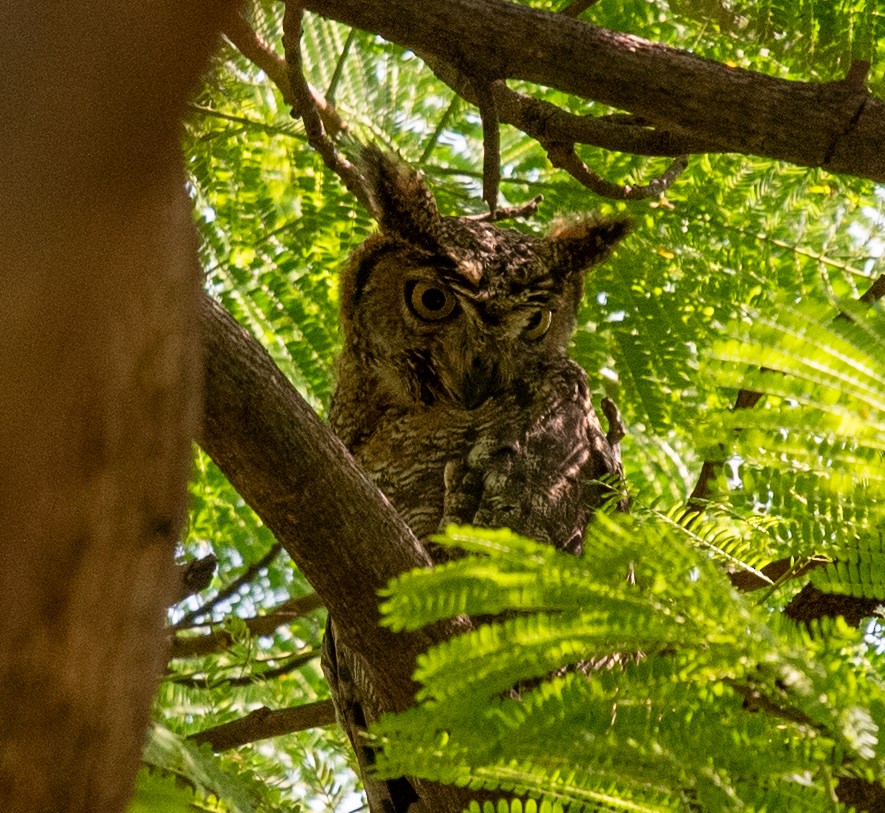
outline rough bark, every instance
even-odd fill
[[[208,8],[199,0],[107,3],[96,0],[73,4],[15,0],[5,6],[0,34],[0,190],[0,529],[0,807],[4,812],[123,811],[131,794],[155,686],[165,658],[164,610],[175,588],[173,544],[185,511],[190,442],[199,413],[199,346],[194,317],[199,289],[195,244],[177,142],[186,97],[206,60],[228,2]]]
[[[433,640],[427,634],[397,635],[379,626],[378,593],[393,577],[409,569],[430,564],[424,550],[376,487],[356,467],[346,450],[282,374],[267,353],[221,306],[204,296],[201,311],[205,341],[206,385],[206,415],[199,441],[241,496],[253,507],[301,569],[338,624],[348,643],[372,663],[385,665],[384,685],[378,689],[394,709],[408,708],[416,688],[412,680],[414,657]]]
[[[430,5],[403,0],[306,0],[303,6],[324,16],[376,33],[403,46],[448,63],[466,75],[483,80],[522,79],[610,105],[643,117],[656,129],[675,138],[705,145],[705,151],[716,150],[763,156],[879,181],[885,180],[885,102],[869,95],[864,88],[862,68],[840,82],[812,83],[789,81],[729,66],[638,37],[605,30],[561,14],[554,14],[504,0],[441,0]]]
[[[319,595],[336,624],[336,645],[345,644],[366,666],[380,711],[401,711],[413,704],[416,687],[412,679],[416,656],[437,641],[464,630],[466,622],[449,621],[412,633],[394,633],[379,625],[379,591],[393,578],[409,569],[430,565],[428,556],[404,522],[373,483],[356,467],[349,453],[282,374],[265,350],[219,304],[204,296],[201,308],[206,364],[205,421],[198,440],[232,484],[283,545]],[[462,789],[418,782],[425,811],[458,811],[477,794]]]

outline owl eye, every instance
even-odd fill
[[[547,333],[552,321],[552,311],[548,309],[542,309],[533,312],[529,318],[524,329],[523,335],[526,340],[535,340],[539,339]]]
[[[412,311],[422,320],[431,322],[443,320],[451,315],[457,305],[457,301],[453,293],[445,288],[430,283],[419,281],[412,281],[407,285],[406,294],[407,303]]]

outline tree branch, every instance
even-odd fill
[[[508,219],[516,219],[530,217],[534,215],[543,199],[543,195],[539,195],[526,203],[513,206],[501,207],[496,207],[494,212],[488,212],[476,215],[472,215],[462,216],[463,219],[470,220],[477,222],[486,222],[493,223]]]
[[[491,218],[495,218],[497,208],[500,182],[500,123],[494,89],[495,85],[504,84],[495,80],[487,82],[477,82],[478,106],[482,122],[483,140],[483,197],[489,208],[489,214]]]
[[[874,615],[885,604],[882,600],[848,595],[823,592],[808,582],[784,609],[784,614],[795,621],[807,624],[820,618],[841,616],[851,626],[859,626],[864,619]]]
[[[278,628],[323,607],[322,601],[315,592],[307,595],[291,598],[265,614],[245,620],[245,624],[251,635],[256,636],[271,635]],[[216,629],[208,634],[197,636],[175,635],[172,640],[169,654],[170,658],[185,658],[198,657],[223,651],[234,643],[234,637],[225,629]]]
[[[290,674],[313,660],[318,659],[322,653],[319,647],[298,652],[284,660],[276,666],[266,668],[262,671],[254,669],[243,675],[242,666],[231,667],[239,673],[236,677],[224,677],[214,672],[197,672],[170,677],[169,681],[174,684],[194,689],[203,689],[220,684],[235,687],[250,686],[257,683],[267,681]],[[266,662],[257,662],[258,666],[262,666]],[[275,658],[271,660],[280,661]]]
[[[366,671],[379,712],[405,710],[413,704],[417,685],[412,681],[417,656],[434,644],[470,628],[467,619],[451,619],[411,633],[394,633],[380,625],[379,592],[394,577],[412,568],[431,566],[426,552],[383,495],[356,466],[347,451],[286,379],[262,347],[222,307],[204,295],[200,307],[206,367],[206,413],[199,443],[286,549],[325,604],[335,622],[336,640],[357,654]],[[417,780],[418,791],[440,810],[462,809],[478,792]]]
[[[640,155],[672,157],[695,153],[721,152],[717,145],[671,131],[655,129],[650,122],[635,116],[595,116],[574,114],[551,103],[511,89],[503,82],[497,82],[493,88],[499,120],[512,126],[541,142],[592,145],[604,149]],[[462,98],[473,104],[479,105],[479,99],[472,80],[453,65],[431,54],[421,53],[422,57],[436,76]]]
[[[379,624],[378,593],[392,578],[412,568],[430,566],[428,555],[379,491],[355,465],[347,451],[281,373],[265,350],[218,304],[204,296],[201,306],[206,368],[206,418],[199,441],[241,496],[249,503],[299,566],[330,612],[345,643],[360,654],[373,669],[380,700],[389,710],[403,710],[412,703],[415,687],[412,678],[416,654],[463,628],[457,621],[413,633],[395,634]]]
[[[289,77],[289,70],[285,59],[278,55],[271,46],[256,33],[241,14],[237,14],[225,27],[224,33],[227,38],[241,54],[263,71],[278,89],[286,102],[293,107],[300,103],[293,90]],[[316,108],[326,131],[333,139],[348,128],[335,109],[334,105],[315,88],[308,84],[307,90],[313,104]]]
[[[862,83],[862,71],[855,71],[842,81],[823,83],[795,82],[736,68],[641,38],[602,29],[565,15],[546,12],[504,0],[439,0],[431,6],[406,0],[305,0],[304,6],[327,17],[380,34],[393,42],[453,65],[468,75],[526,80],[632,112],[648,120],[656,128],[712,145],[714,149],[773,158],[879,181],[885,180],[885,102],[869,95]]]
[[[335,723],[335,712],[331,700],[324,700],[295,707],[273,710],[266,707],[262,707],[239,719],[191,735],[188,739],[198,743],[210,743],[213,751],[218,752],[235,748],[260,740],[284,735],[317,727],[329,725]]]
[[[303,13],[301,3],[296,0],[286,0],[285,7],[283,40],[288,71],[288,79],[295,102],[292,111],[293,117],[302,119],[309,144],[319,153],[327,167],[340,177],[351,194],[374,216],[375,206],[357,169],[338,149],[325,128],[318,108],[304,74],[301,55],[302,19]]]
[[[174,629],[179,630],[188,627],[190,622],[207,614],[218,604],[238,591],[241,587],[250,582],[265,568],[269,566],[282,549],[282,545],[277,541],[261,559],[249,565],[245,571],[200,606],[184,614],[182,618],[174,625]],[[209,585],[208,580],[201,590]]]
[[[638,186],[627,185],[623,186],[611,183],[590,170],[587,166],[577,155],[574,149],[574,144],[542,143],[553,166],[563,169],[584,186],[599,195],[618,200],[638,200],[656,197],[662,194],[687,167],[687,158],[683,156],[676,158],[664,173],[647,184]]]

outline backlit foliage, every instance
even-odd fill
[[[530,796],[495,810],[837,810],[835,791],[846,776],[881,782],[885,774],[885,667],[876,623],[854,630],[835,620],[797,626],[781,613],[805,581],[829,592],[885,600],[883,525],[885,473],[885,325],[880,306],[860,307],[855,301],[882,272],[884,196],[872,183],[742,155],[693,155],[687,172],[659,199],[622,204],[599,200],[549,164],[541,147],[508,126],[501,129],[502,204],[545,198],[537,218],[513,226],[541,232],[556,214],[594,210],[626,212],[636,223],[632,236],[590,278],[573,351],[588,373],[596,399],[614,396],[630,431],[622,449],[634,507],[631,516],[599,516],[580,560],[506,534],[457,529],[447,539],[473,554],[435,572],[403,575],[387,596],[388,624],[408,629],[457,613],[488,615],[520,610],[426,654],[420,663],[421,705],[378,726],[381,771],[402,771]],[[329,696],[317,661],[324,619],[321,609],[255,638],[243,621],[311,589],[283,552],[207,613],[182,624],[182,619],[273,549],[274,539],[206,457],[196,451],[191,516],[182,553],[218,556],[217,576],[210,590],[170,613],[180,637],[227,629],[231,644],[222,651],[171,662],[157,700],[154,730],[133,810],[354,811],[362,804],[341,735],[332,726],[266,740],[215,756],[184,738],[259,708],[297,706]],[[266,346],[279,366],[322,415],[328,406],[337,347],[337,272],[348,253],[372,231],[371,221],[307,145],[303,131],[265,75],[226,44],[194,104],[184,144],[207,288]],[[425,173],[445,213],[481,212],[482,136],[478,112],[439,82],[417,57],[368,34],[308,16],[303,50],[310,81],[335,104],[353,139],[392,149]],[[769,74],[806,81],[838,80],[856,59],[871,60],[870,90],[883,95],[882,16],[875,2],[601,1],[582,14],[587,21]],[[616,183],[641,183],[663,170],[667,161],[584,148],[580,155],[593,170]],[[739,593],[728,578],[788,557],[795,565],[782,580],[754,593]],[[280,53],[282,6],[269,0],[253,1],[249,21]],[[725,460],[703,515],[685,509],[704,459]],[[520,88],[580,113],[603,114],[610,110],[544,89]],[[730,410],[739,388],[767,393],[753,410]],[[595,658],[591,679],[560,667]],[[816,558],[832,562],[798,578],[799,567]],[[531,0],[530,5],[559,11],[563,0]]]

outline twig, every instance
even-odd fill
[[[461,97],[457,93],[453,93],[452,99],[437,123],[436,127],[428,140],[417,163],[422,164],[427,161],[437,144],[441,135],[448,126],[448,123],[461,101]]]
[[[507,219],[519,219],[533,216],[537,212],[539,205],[543,200],[543,195],[539,195],[526,203],[507,207],[497,207],[494,212],[488,212],[476,215],[463,216],[462,219],[478,222],[497,222]]]
[[[174,629],[180,630],[188,627],[192,621],[207,614],[221,602],[237,592],[243,586],[249,583],[265,568],[269,566],[283,548],[277,541],[262,558],[248,567],[243,573],[222,589],[214,596],[199,607],[188,612],[174,625]]]
[[[504,84],[498,80],[489,82],[476,83],[479,113],[482,121],[483,137],[483,197],[489,207],[489,212],[493,220],[497,208],[500,180],[500,125],[494,90],[495,84]]]
[[[865,304],[872,304],[885,296],[885,273],[877,278],[866,292],[859,297],[858,301]]]
[[[340,81],[343,74],[344,64],[348,56],[356,36],[356,28],[351,28],[345,41],[335,67],[326,92],[326,99],[332,104]]]
[[[578,157],[572,144],[541,142],[544,147],[553,166],[563,169],[580,183],[598,195],[617,200],[638,200],[656,197],[663,193],[687,167],[687,156],[680,156],[674,159],[665,172],[645,185],[639,186],[626,185],[622,186],[611,183],[590,170],[584,162]]]
[[[586,10],[596,4],[600,0],[573,0],[560,10],[561,14],[572,17],[577,17]]]
[[[747,710],[753,712],[762,711],[774,717],[819,731],[821,731],[821,726],[810,717],[799,711],[779,704],[764,694],[756,687],[727,677],[722,682],[728,686],[740,696],[744,698],[744,705]]]
[[[333,140],[327,133],[303,72],[300,43],[303,30],[302,25],[303,7],[295,0],[286,0],[283,27],[283,41],[289,81],[295,101],[292,111],[293,117],[302,119],[308,142],[319,153],[327,167],[341,178],[346,187],[367,210],[377,219],[379,214],[356,167],[338,150]]]
[[[846,75],[842,81],[848,86],[856,90],[863,91],[867,90],[867,81],[869,72],[871,68],[871,63],[866,60],[853,60]]]
[[[270,635],[279,627],[309,614],[322,607],[322,601],[316,593],[312,593],[290,599],[263,615],[245,620],[246,627],[252,636]],[[170,659],[181,658],[199,657],[223,651],[233,645],[234,637],[226,629],[217,629],[205,635],[195,636],[174,635],[170,648]]]
[[[171,683],[195,689],[204,689],[214,685],[241,686],[246,686],[280,677],[292,672],[320,656],[321,650],[317,648],[297,653],[277,667],[270,668],[260,672],[253,672],[245,676],[232,678],[219,678],[214,675],[210,683],[209,675],[195,676],[183,676],[172,678]]]
[[[232,16],[224,32],[226,37],[243,56],[263,71],[278,89],[287,103],[293,106],[298,105],[288,75],[288,67],[285,60],[276,53],[274,49],[253,30],[240,14]],[[308,85],[308,90],[321,118],[326,131],[334,138],[348,128],[333,106],[330,95],[324,98],[314,86]]]
[[[188,739],[197,743],[209,743],[215,753],[227,750],[260,740],[284,735],[317,727],[329,725],[335,723],[335,711],[331,700],[324,700],[298,706],[275,710],[264,707],[258,709],[239,719],[191,735]]]

